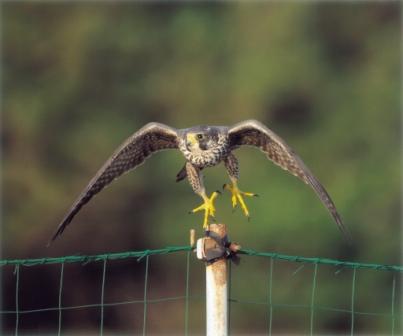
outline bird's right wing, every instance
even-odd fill
[[[143,163],[145,159],[155,152],[161,150],[178,148],[178,131],[175,129],[166,125],[158,123],[149,123],[143,127],[126,140],[114,153],[106,162],[89,183],[75,202],[60,224],[52,238],[52,241],[62,234],[66,227],[83,206],[90,201],[92,197],[98,193],[115,179],[127,172],[137,167]]]

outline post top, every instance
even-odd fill
[[[226,236],[227,232],[226,225],[221,223],[213,223],[208,226],[208,231],[214,232],[215,233],[221,237],[219,238],[223,238]]]

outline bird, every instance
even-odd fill
[[[245,120],[230,126],[212,126],[202,125],[181,129],[177,129],[161,123],[155,122],[148,123],[123,142],[93,177],[73,204],[57,228],[50,241],[52,241],[62,234],[82,207],[114,180],[144,163],[147,158],[159,151],[171,149],[179,150],[185,158],[185,163],[176,176],[176,182],[182,181],[187,178],[193,191],[202,198],[203,203],[192,210],[191,213],[204,212],[203,228],[207,230],[210,219],[214,219],[216,210],[214,203],[220,192],[215,190],[209,197],[206,191],[203,181],[203,169],[223,163],[228,173],[230,182],[223,185],[223,189],[231,192],[231,202],[234,209],[239,206],[246,217],[250,216],[244,197],[258,196],[254,193],[241,191],[238,186],[239,174],[239,163],[233,152],[237,149],[244,146],[254,147],[261,150],[272,162],[301,180],[312,188],[330,213],[339,229],[347,241],[351,243],[351,235],[342,220],[331,197],[319,181],[311,172],[301,159],[285,141],[262,123],[256,120]]]

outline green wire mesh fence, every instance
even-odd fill
[[[134,252],[112,253],[88,256],[67,256],[56,258],[0,260],[1,271],[12,268],[15,287],[13,308],[0,310],[3,323],[7,320],[7,325],[13,324],[13,328],[4,326],[2,334],[19,335],[25,332],[21,327],[21,322],[27,315],[39,313],[52,312],[55,320],[55,330],[47,332],[57,335],[66,334],[63,330],[63,319],[66,313],[79,310],[97,308],[99,313],[97,321],[99,335],[105,335],[105,323],[106,309],[121,306],[142,305],[142,318],[136,317],[142,330],[137,330],[138,334],[147,335],[150,319],[149,306],[156,303],[177,302],[183,304],[183,326],[177,326],[176,333],[191,334],[190,325],[191,302],[203,303],[204,297],[203,293],[196,295],[190,292],[190,281],[192,274],[190,269],[192,249],[189,245]],[[305,333],[311,335],[323,333],[327,330],[318,331],[315,327],[321,312],[342,314],[349,325],[342,330],[351,335],[361,332],[356,325],[357,317],[364,316],[386,320],[383,332],[372,332],[395,335],[400,334],[399,284],[403,270],[403,266],[398,266],[351,262],[320,258],[310,258],[272,253],[263,253],[243,248],[239,253],[245,256],[239,266],[230,266],[229,279],[230,332],[234,330],[238,314],[242,315],[246,307],[255,307],[264,321],[262,331],[269,335],[275,334],[274,325],[280,311],[297,309],[299,315],[303,310],[307,326]],[[23,295],[29,295],[21,286],[21,275],[29,267],[37,267],[50,264],[58,265],[58,279],[52,279],[58,282],[57,305],[41,308],[29,309],[19,306]],[[116,261],[133,258],[144,265],[142,297],[137,299],[114,301],[105,301],[105,293],[108,283],[107,271]],[[180,295],[154,298],[149,297],[150,283],[150,261],[155,255],[178,254],[184,256],[184,274],[179,275],[185,283]],[[96,262],[101,266],[99,302],[79,305],[64,305],[64,299],[66,280],[66,265],[77,264],[85,267]],[[390,283],[384,286],[388,292],[386,296],[390,304],[382,304],[389,307],[387,311],[374,311],[373,307],[365,306],[366,310],[357,309],[357,281],[360,272],[365,270],[380,272],[388,272]],[[319,275],[324,267],[330,267],[333,276],[350,269],[349,284],[348,306],[343,308],[323,305],[318,302]],[[303,291],[309,294],[308,301],[304,304],[278,302],[275,296],[281,287],[286,287],[283,271],[276,265],[282,261],[295,268],[291,274],[293,278],[305,268],[310,279],[310,288],[303,287]],[[250,284],[241,284],[241,290],[236,291],[237,272],[241,272],[244,265],[248,264],[251,258],[263,259],[266,276],[263,280],[265,292],[255,300],[241,298],[246,288],[254,287],[254,283]],[[281,273],[279,279],[275,279],[276,270]],[[203,315],[197,314],[198,320],[203,320]],[[201,326],[205,321],[200,321]],[[327,281],[321,285],[327,285]]]

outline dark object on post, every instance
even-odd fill
[[[197,241],[197,257],[202,260],[208,263],[213,263],[218,260],[223,258],[226,259],[230,259],[237,265],[239,264],[240,258],[237,254],[241,247],[241,246],[235,243],[230,242],[227,233],[223,237],[218,233],[214,231],[205,230],[206,237],[202,238]]]

